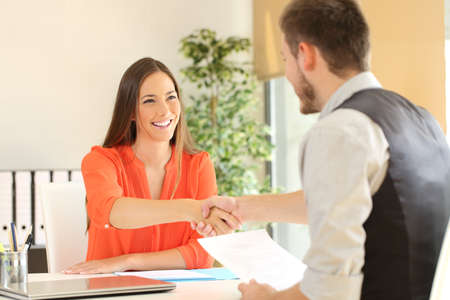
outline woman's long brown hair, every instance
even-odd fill
[[[184,107],[181,99],[179,87],[173,75],[167,67],[160,61],[150,58],[142,58],[134,63],[127,69],[122,77],[118,90],[111,122],[103,143],[103,147],[110,148],[121,145],[131,146],[135,143],[137,134],[136,127],[136,123],[133,119],[137,114],[137,106],[140,88],[145,79],[150,75],[157,72],[162,72],[170,77],[174,85],[180,104],[180,111],[179,120],[173,136],[170,141],[170,145],[175,145],[175,159],[177,167],[177,176],[175,185],[170,198],[173,199],[181,177],[181,173],[182,155],[183,151],[189,154],[194,154],[200,152],[194,147],[194,142],[189,132],[185,118]],[[88,230],[90,222],[88,217],[87,226]]]

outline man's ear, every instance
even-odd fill
[[[298,46],[298,52],[297,59],[298,63],[302,64],[304,70],[308,71],[312,71],[315,67],[316,66],[316,62],[317,56],[316,47],[309,43],[304,42],[300,42]]]

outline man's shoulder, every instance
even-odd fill
[[[379,126],[375,123],[365,114],[353,109],[344,108],[340,108],[332,112],[326,116],[320,119],[312,128],[310,133],[314,135],[314,132],[329,132],[330,134],[334,134],[354,136],[359,136],[368,134],[372,131],[377,130],[375,131],[381,130]]]
[[[381,128],[366,115],[356,110],[340,108],[320,119],[308,132],[300,146],[302,154],[307,146],[311,146],[325,148],[338,149],[346,144],[350,144],[358,148],[364,148],[368,151],[373,151],[373,149],[386,149],[388,145],[386,138]]]

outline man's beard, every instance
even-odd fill
[[[300,99],[300,112],[303,114],[310,114],[320,112],[319,108],[316,107],[317,105],[315,89],[311,84],[306,78],[303,72],[299,68],[300,78],[300,86],[296,89],[296,93]]]

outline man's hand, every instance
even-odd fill
[[[242,283],[238,286],[239,290],[242,294],[242,296],[241,300],[271,300],[275,299],[276,291],[276,290],[269,285],[267,284],[261,284],[257,283],[253,278],[248,284],[244,283]]]
[[[204,218],[208,218],[211,208],[216,207],[221,209],[231,214],[236,217],[241,224],[243,221],[243,216],[239,210],[239,206],[238,202],[234,197],[220,196],[213,196],[208,199],[202,203],[202,213]],[[229,224],[230,228],[233,225]],[[236,229],[238,228],[233,228]]]

